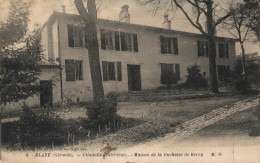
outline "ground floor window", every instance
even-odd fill
[[[218,78],[218,80],[222,82],[224,82],[228,80],[229,76],[230,72],[229,74],[230,70],[230,67],[228,66],[219,65],[217,66],[217,70],[218,74],[217,72]]]
[[[66,76],[66,81],[72,81],[79,80],[83,80],[83,61],[81,60],[72,60],[68,59],[70,60],[65,60],[65,64]]]
[[[162,63],[161,66],[161,84],[167,84],[172,82],[172,83],[176,82],[180,80],[180,65],[178,64],[170,64]]]
[[[121,62],[110,62],[104,61],[102,62],[103,76],[103,81],[122,81],[122,77]]]

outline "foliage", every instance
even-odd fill
[[[63,144],[66,140],[66,126],[63,120],[57,115],[48,108],[44,108],[38,113],[37,114],[32,111],[28,106],[24,106],[23,109],[23,113],[20,118],[20,122],[19,126],[20,130],[20,141],[22,146],[46,146],[59,145]]]
[[[167,86],[168,87],[169,87],[173,84],[176,84],[177,83],[177,79],[175,73],[173,72],[166,72],[168,73],[164,73],[161,78],[161,82]]]
[[[242,68],[242,64],[239,62],[237,62],[235,66],[235,70],[228,75],[229,77],[228,81],[227,81],[231,90],[236,91],[241,91],[244,93],[245,93],[250,89],[250,85],[254,83],[259,83],[260,81],[259,67],[258,66],[254,64],[250,64],[245,67],[246,69],[245,79],[242,74],[243,71]]]
[[[104,100],[97,103],[93,103],[88,105],[86,114],[88,117],[88,118],[84,126],[86,128],[97,129],[100,127],[104,128],[106,126],[104,125],[109,125],[109,123],[115,123],[119,122],[121,118],[120,115],[117,114],[117,100],[115,95],[111,93],[112,94],[108,94]]]
[[[1,61],[1,68],[4,72],[0,79],[0,88],[2,96],[1,97],[3,103],[11,102],[16,101],[23,100],[36,94],[39,92],[40,88],[38,81],[38,76],[40,72],[40,68],[38,63],[41,59],[40,33],[40,29],[38,28],[34,30],[30,33],[28,33],[29,11],[30,3],[24,1],[12,0],[10,3],[10,10],[8,18],[5,23],[1,24],[0,31],[1,45],[0,43],[1,53],[1,57],[4,57]]]
[[[205,78],[200,72],[199,66],[195,65],[193,66],[191,66],[187,68],[187,72],[188,74],[187,79],[185,83],[185,86],[188,88],[198,88],[196,89],[202,88],[206,88],[207,86],[207,82]]]

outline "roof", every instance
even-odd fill
[[[50,62],[45,60],[41,60],[39,63],[40,67],[43,68],[60,68],[60,67],[59,63],[55,62]]]
[[[111,24],[116,25],[120,27],[128,26],[128,27],[140,29],[151,30],[158,32],[164,33],[167,34],[176,34],[190,36],[195,37],[199,37],[206,38],[206,36],[197,33],[187,32],[175,30],[163,28],[156,27],[143,25],[127,23],[123,22],[116,21],[103,19],[98,19],[97,24]],[[75,18],[80,20],[81,19],[80,15],[64,13],[62,13],[54,11],[52,15],[50,16],[48,20],[44,25],[45,27],[46,23],[50,22],[50,23],[55,21],[58,17],[62,17],[62,16]],[[223,37],[216,37],[216,39],[221,40],[230,40],[235,41],[237,40],[233,38]]]

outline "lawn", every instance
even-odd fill
[[[133,127],[127,129],[121,130],[114,134],[110,134],[101,138],[97,139],[82,144],[80,145],[87,146],[98,146],[102,144],[107,143],[118,146],[128,144],[135,144],[153,138],[164,135],[167,133],[173,132],[175,126],[184,122],[192,119],[212,111],[213,110],[223,106],[232,104],[236,102],[247,98],[247,96],[238,95],[236,96],[214,97],[199,99],[176,100],[172,101],[148,102],[123,102],[119,104],[119,109],[118,113],[123,117],[132,118],[137,119],[143,121],[143,123]]]

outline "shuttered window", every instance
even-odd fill
[[[220,43],[218,44],[219,46],[219,57],[222,58],[229,58],[229,50],[228,43]]]
[[[163,54],[173,54],[177,55],[178,53],[178,42],[176,37],[168,37],[160,36],[161,52]]]
[[[205,41],[197,40],[197,46],[198,52],[198,56],[207,56],[208,58],[209,54],[209,45],[207,41]]]
[[[102,61],[103,77],[103,81],[113,81],[117,80],[118,81],[122,81],[122,77],[121,62],[112,62]]]
[[[65,60],[65,64],[66,76],[66,81],[72,81],[79,80],[83,80],[83,61],[67,60]]]
[[[167,64],[163,63],[161,65],[161,84],[166,84],[166,80],[168,79],[166,79],[168,75],[173,74],[174,74],[173,67],[175,65],[171,64]]]
[[[68,33],[68,43],[69,47],[87,47],[86,44],[85,31],[82,27],[76,26],[69,24],[67,25]]]

